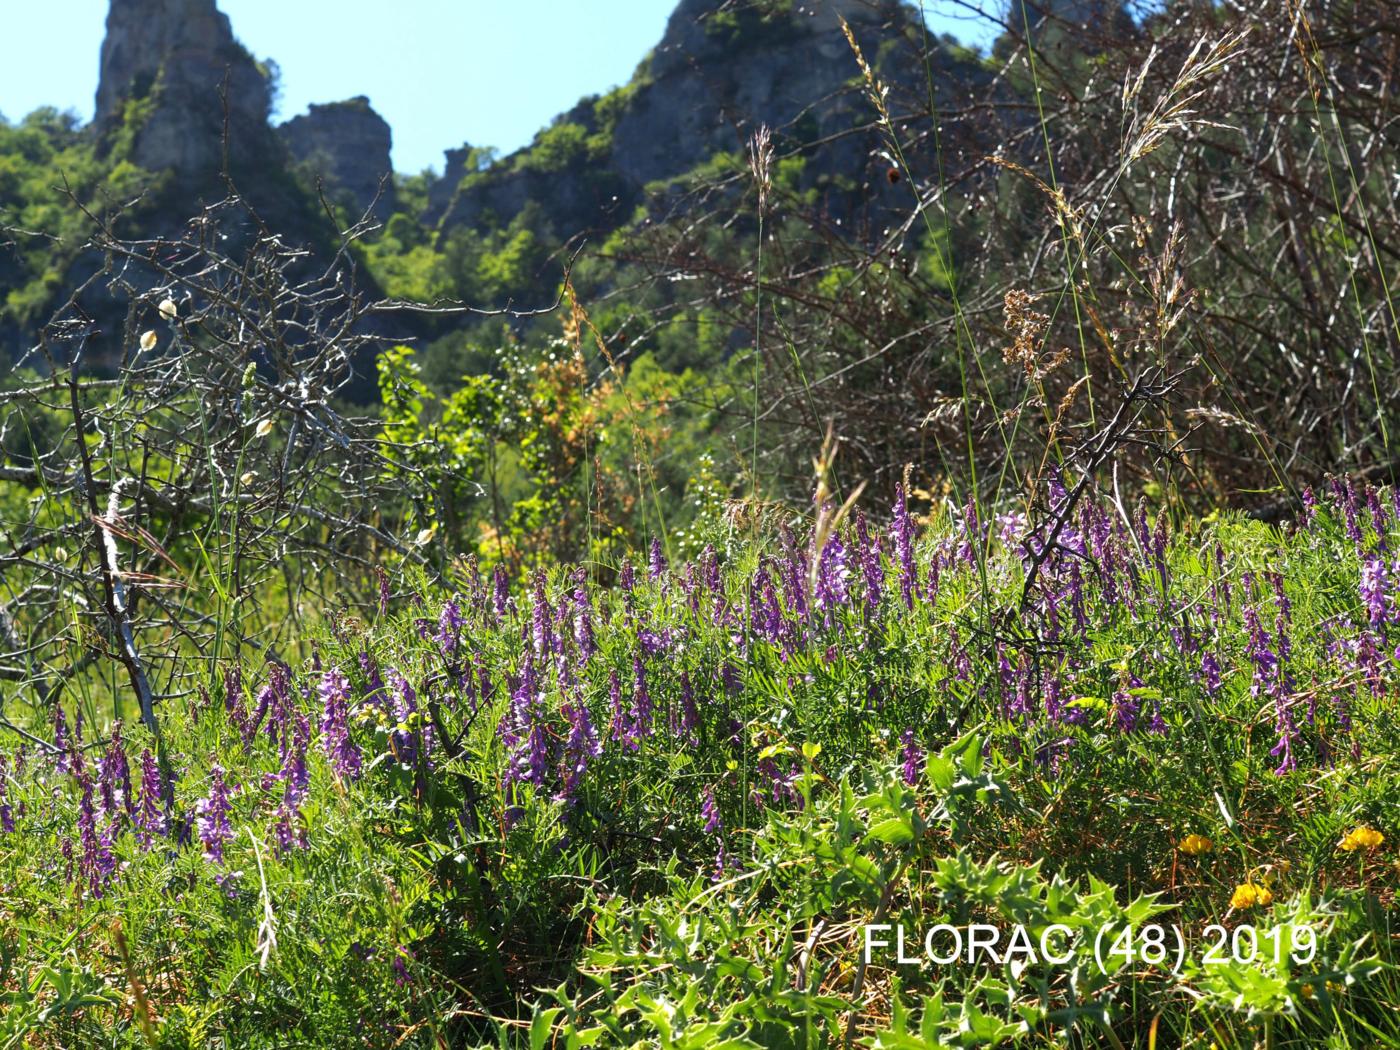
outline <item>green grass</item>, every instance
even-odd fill
[[[445,593],[403,580],[386,611],[335,615],[283,695],[249,731],[271,668],[245,667],[231,704],[220,681],[200,701],[162,706],[170,835],[143,847],[120,793],[102,802],[112,744],[93,734],[61,761],[7,739],[5,795],[16,829],[0,836],[0,989],[8,998],[0,1045],[77,1046],[496,1045],[820,1046],[1027,1045],[1371,1046],[1399,1042],[1394,946],[1397,830],[1394,626],[1369,622],[1359,585],[1362,561],[1397,535],[1387,515],[1380,533],[1331,509],[1292,533],[1230,518],[1176,532],[1157,561],[1152,523],[1126,527],[1104,507],[1078,523],[1088,548],[1081,608],[1064,592],[1052,614],[1039,587],[1018,615],[1025,571],[1012,540],[936,520],[912,549],[917,586],[906,606],[898,532],[848,526],[832,535],[814,574],[798,540],[712,536],[720,551],[607,591],[562,567],[507,595],[467,573],[447,614]],[[862,961],[866,925],[906,926],[911,938],[940,923],[1073,930],[1068,957],[1022,968],[979,961],[901,966],[887,950]],[[1277,705],[1256,694],[1246,606],[1278,649],[1277,572],[1288,601],[1287,701],[1296,769],[1279,774]],[[1207,949],[1241,925],[1308,928],[1316,950],[1256,959],[1245,933],[1240,960],[1205,963]],[[345,673],[361,777],[338,771],[327,755],[323,694],[331,667]],[[199,820],[217,762],[235,791],[222,862],[205,857]],[[1183,937],[1181,964],[1108,955],[1126,923]],[[600,751],[581,759],[573,724],[587,707]],[[1342,851],[1343,836],[1361,826],[1384,833],[1378,847]],[[124,745],[139,802],[141,734],[128,728]],[[1231,908],[1241,883],[1267,889],[1267,903]],[[1048,566],[1049,590],[1067,589],[1072,558]],[[877,534],[884,553],[873,577],[860,560]],[[1219,659],[1221,684],[1207,688],[1200,653]],[[94,813],[86,838],[80,804],[89,786]],[[1188,834],[1211,840],[1204,852],[1181,849]],[[1371,664],[1351,650],[1378,643]],[[100,863],[108,838],[117,864]]]

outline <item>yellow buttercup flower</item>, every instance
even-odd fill
[[[1273,893],[1265,886],[1251,882],[1246,882],[1238,885],[1235,889],[1230,902],[1231,907],[1237,909],[1245,909],[1255,906],[1267,906],[1273,901]]]
[[[1349,831],[1340,842],[1338,848],[1344,851],[1353,852],[1359,849],[1371,850],[1381,845],[1384,840],[1384,835],[1378,830],[1364,826],[1360,826]]]
[[[1178,849],[1183,853],[1194,856],[1212,852],[1214,847],[1213,841],[1207,836],[1196,834],[1188,834],[1178,844]]]

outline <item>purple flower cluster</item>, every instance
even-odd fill
[[[78,816],[63,834],[74,881],[93,896],[108,893],[119,876],[117,838],[129,830],[142,850],[175,849],[191,834],[210,863],[224,867],[238,816],[269,834],[279,855],[305,846],[316,830],[309,798],[314,776],[338,791],[363,790],[386,768],[422,802],[429,778],[463,759],[493,763],[472,820],[492,805],[508,827],[533,803],[562,805],[559,820],[585,819],[599,796],[589,779],[608,775],[644,785],[671,751],[683,751],[703,784],[698,803],[705,834],[718,837],[719,871],[727,867],[721,797],[742,806],[801,806],[805,789],[793,746],[838,724],[896,731],[898,770],[910,786],[922,779],[927,741],[937,740],[956,709],[992,717],[994,746],[1059,777],[1104,737],[1131,736],[1136,748],[1166,747],[1201,728],[1199,711],[1248,704],[1259,713],[1257,754],[1269,746],[1277,775],[1361,749],[1366,707],[1396,688],[1399,606],[1394,504],[1368,485],[1338,482],[1322,500],[1310,496],[1301,526],[1308,542],[1339,547],[1348,572],[1342,612],[1320,623],[1294,568],[1247,572],[1219,542],[1189,545],[1174,538],[1165,515],[1071,498],[1064,478],[1049,478],[1050,525],[1017,511],[991,515],[969,500],[943,535],[921,536],[901,485],[888,528],[874,528],[863,514],[811,541],[783,528],[779,543],[728,569],[713,547],[686,563],[654,541],[644,561],[621,563],[613,596],[596,590],[608,570],[533,571],[514,594],[503,569],[485,579],[473,565],[458,592],[395,622],[411,643],[388,656],[369,639],[340,631],[298,671],[275,660],[259,671],[222,667],[223,703],[199,712],[200,725],[223,743],[201,799],[172,782],[174,764],[146,750],[129,759],[121,725],[85,747],[79,712],[52,709],[52,757]],[[0,834],[27,826],[8,757],[0,755]],[[984,581],[1010,596],[991,616],[974,615]],[[783,711],[776,728],[752,722],[757,697]],[[929,667],[928,690],[908,689],[908,662]]]

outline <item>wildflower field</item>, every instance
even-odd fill
[[[766,544],[717,532],[696,559],[670,563],[660,542],[624,561],[612,587],[563,564],[520,583],[460,562],[452,589],[382,572],[377,606],[330,615],[301,663],[226,661],[208,687],[163,710],[159,738],[139,723],[102,728],[91,698],[4,745],[0,848],[2,1046],[938,1046],[943,1045],[1378,1046],[1398,1043],[1396,955],[1400,647],[1400,503],[1391,491],[1338,481],[1285,529],[1230,517],[1182,526],[1054,487],[1049,522],[951,509],[915,523],[901,494],[892,522],[824,514],[814,534],[779,526]],[[930,960],[910,941],[912,964],[877,946],[896,930],[983,924],[1039,937],[1057,927],[1054,956]],[[1094,945],[1096,932],[1152,925],[1185,937],[1182,960],[1142,944]]]
[[[280,113],[278,61],[249,50],[215,0],[108,0],[93,120],[48,106],[0,126],[0,1050],[578,1048],[896,1050],[955,1047],[1265,1050],[1400,1048],[1400,142],[1395,5],[1326,0],[680,0],[628,79],[579,100],[506,156],[481,143],[453,93],[442,170],[394,171],[394,132],[365,95]],[[325,32],[277,32],[345,71],[476,72],[471,49],[518,47],[471,4],[281,4],[279,21],[324,8]],[[589,77],[615,5],[511,4],[523,40],[555,32]],[[6,29],[49,41],[50,5],[11,3]],[[422,54],[465,9],[475,21],[449,63]],[[505,81],[470,101],[503,111],[522,101]],[[586,9],[590,34],[567,29],[549,9]],[[439,101],[410,88],[412,120]]]

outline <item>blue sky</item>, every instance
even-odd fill
[[[393,6],[380,0],[217,0],[241,40],[257,57],[275,59],[282,71],[279,121],[304,111],[307,105],[364,94],[393,127],[395,168],[409,172],[442,165],[442,150],[467,142],[507,152],[528,142],[536,130],[582,97],[624,83],[645,53],[658,42],[676,0],[399,0]],[[75,110],[84,121],[91,117],[107,0],[3,0],[6,55],[0,66],[0,112],[13,121],[44,104]],[[959,3],[925,0],[931,26],[971,43],[988,43],[986,26],[968,18]]]

